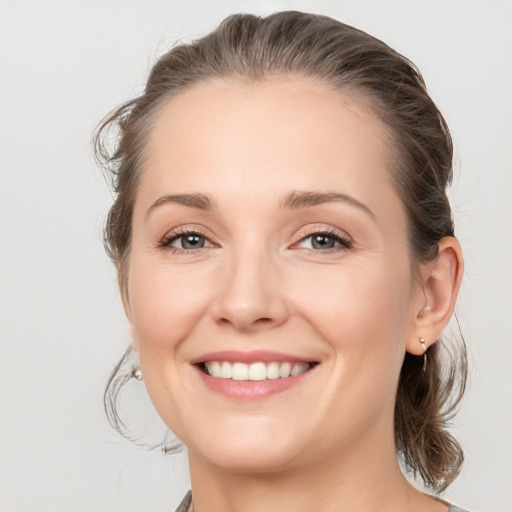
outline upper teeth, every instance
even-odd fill
[[[284,378],[301,374],[308,370],[310,366],[308,363],[272,362],[269,363],[257,362],[250,364],[238,362],[233,363],[225,361],[215,361],[211,362],[206,362],[205,366],[209,374],[214,377],[237,380],[244,380],[259,381],[267,379],[271,379]]]

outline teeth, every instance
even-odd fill
[[[305,372],[307,370],[309,365],[308,365],[305,363],[300,363],[294,365],[291,371],[291,376],[295,376]]]
[[[265,380],[266,378],[266,367],[264,363],[259,362],[255,363],[254,363],[249,366],[249,380],[258,381]]]
[[[248,380],[249,376],[249,369],[248,365],[241,363],[237,362],[232,365],[232,379],[235,380]],[[219,374],[212,373],[214,377],[219,375]],[[213,366],[211,370],[214,370]]]
[[[266,371],[266,377],[269,379],[275,379],[280,377],[280,367],[279,363],[275,362],[272,362],[267,364]]]
[[[285,363],[287,362],[280,364],[279,375],[282,379],[283,378],[290,376],[292,367],[291,363]]]
[[[221,366],[221,375],[219,375],[223,378],[232,378],[232,365],[228,362],[223,362]]]
[[[274,362],[267,363],[259,362],[248,364],[238,362],[232,363],[225,361],[214,361],[204,363],[209,375],[218,378],[231,379],[241,381],[260,381],[270,379],[285,378],[302,374],[310,368],[310,364],[306,363]]]
[[[212,373],[218,375],[221,373],[221,367],[220,363],[215,361],[216,362],[212,362]]]

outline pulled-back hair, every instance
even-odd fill
[[[407,216],[409,249],[412,268],[437,258],[439,241],[446,236],[454,236],[454,227],[446,190],[452,179],[452,141],[446,122],[429,95],[420,72],[410,61],[379,40],[359,30],[325,16],[289,11],[262,17],[246,14],[233,15],[224,20],[216,30],[192,43],[175,46],[158,60],[152,69],[143,94],[121,106],[105,119],[95,135],[96,156],[111,178],[116,199],[108,215],[104,235],[106,250],[118,269],[121,292],[125,295],[130,252],[133,208],[141,171],[147,134],[160,107],[172,97],[193,85],[217,78],[241,78],[260,80],[273,76],[293,75],[313,78],[353,97],[372,110],[384,124],[390,145],[393,181]],[[422,358],[406,353],[400,375],[395,406],[395,446],[407,469],[420,476],[428,487],[440,491],[447,487],[459,473],[463,459],[462,449],[447,429],[465,388],[467,369],[466,352],[462,338],[458,346],[451,349],[441,340],[429,348],[427,368],[423,371]],[[110,421],[119,430],[125,433],[124,425],[117,414],[116,402],[120,387],[127,379],[121,374],[129,359],[130,348],[110,376],[105,393],[105,407]],[[114,147],[110,138],[111,129],[116,129]]]

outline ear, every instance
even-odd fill
[[[130,336],[135,350],[136,352],[138,349],[138,344],[136,340],[132,317],[131,306],[129,300],[127,283],[122,279],[119,272],[117,276],[118,287],[122,301],[124,311],[127,318],[130,332]]]
[[[424,343],[428,347],[437,341],[451,318],[463,275],[463,258],[461,248],[457,240],[452,237],[445,237],[438,243],[438,255],[433,261],[423,265],[420,271],[421,275],[421,286],[420,297],[415,303],[415,315],[406,344],[406,350],[410,353],[416,355],[422,355],[423,351],[420,338],[424,338]]]

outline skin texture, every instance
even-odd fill
[[[448,507],[425,497],[406,482],[398,467],[393,438],[393,416],[396,387],[405,350],[421,355],[420,335],[429,344],[439,337],[451,314],[463,270],[459,246],[453,238],[442,239],[438,260],[419,267],[419,279],[414,279],[408,251],[405,214],[392,182],[384,128],[378,119],[354,99],[308,78],[277,77],[258,82],[231,80],[202,83],[172,98],[158,114],[148,140],[146,158],[135,205],[128,282],[124,303],[148,392],[162,419],[188,447],[195,511],[325,510],[442,511]],[[236,399],[208,389],[194,361],[211,352],[234,351],[246,353],[259,349],[287,354],[317,364],[289,389],[257,399]],[[349,200],[335,200],[313,205],[283,206],[283,198],[297,192],[340,193],[362,203],[362,207]],[[160,199],[165,195],[200,194],[211,199],[210,209]],[[330,250],[312,246],[315,231],[348,240],[350,248],[337,241]],[[203,248],[186,249],[182,233],[200,234]]]

